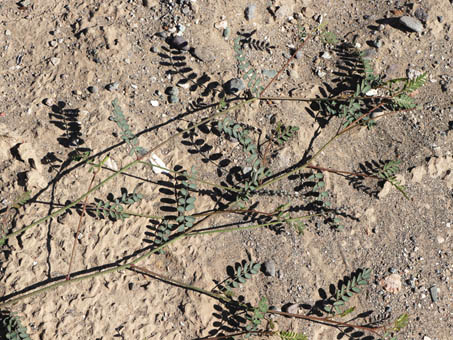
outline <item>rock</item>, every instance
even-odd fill
[[[379,37],[375,39],[376,40],[371,41],[372,46],[376,48],[378,48],[382,47],[383,43],[381,38]]]
[[[254,4],[252,4],[248,6],[247,7],[245,10],[245,18],[248,20],[252,20],[256,15],[256,5]]]
[[[168,95],[173,96],[178,96],[179,94],[179,89],[177,87],[171,86],[173,87],[169,87],[166,92],[167,92]]]
[[[153,107],[158,107],[159,106],[159,102],[156,100],[151,100],[150,103]]]
[[[433,285],[433,286],[429,288],[430,295],[432,300],[432,302],[436,303],[438,301],[438,297],[439,289],[436,285]]]
[[[327,60],[332,58],[332,57],[329,52],[325,51],[326,52],[322,53],[321,58],[326,59],[327,59]]]
[[[158,52],[158,48],[156,46],[152,46],[154,47],[151,47],[150,51],[154,53],[157,53]]]
[[[297,314],[297,313],[299,309],[299,304],[291,304],[285,308],[285,310],[287,313],[296,314]]]
[[[277,71],[273,70],[262,70],[263,77],[264,76],[269,78],[273,78],[277,73]]]
[[[170,96],[169,97],[169,103],[178,103],[179,101],[179,100],[178,96],[172,95]]]
[[[326,72],[325,72],[320,69],[315,73],[321,78],[323,78],[326,74]]]
[[[379,282],[382,287],[388,292],[393,293],[398,293],[401,289],[402,288],[401,277],[399,274],[395,273],[388,276]]]
[[[235,94],[245,89],[245,85],[242,79],[238,78],[234,78],[225,83],[224,87],[225,91],[229,94]]]
[[[301,59],[303,57],[303,53],[302,50],[298,50],[295,55],[296,60],[297,59]]]
[[[148,0],[142,0],[142,4],[143,6],[148,8],[149,6],[150,8],[150,1]]]
[[[428,17],[428,15],[426,11],[421,7],[418,7],[414,14],[416,18],[420,20],[422,23],[426,24]]]
[[[273,260],[269,260],[263,263],[264,266],[263,271],[265,275],[274,277],[276,272],[275,263]]]
[[[92,93],[97,93],[99,89],[98,88],[97,86],[89,86],[88,89],[89,92]]]
[[[60,63],[61,59],[57,57],[52,57],[50,60],[50,61],[52,64],[52,65],[56,66]]]
[[[231,29],[228,27],[226,27],[223,31],[223,37],[226,39],[228,39],[231,33]]]
[[[117,82],[113,82],[115,83],[108,84],[106,87],[107,90],[110,91],[114,91],[118,89],[119,87],[119,83]]]
[[[400,23],[410,30],[420,33],[423,31],[423,24],[416,18],[415,18],[408,16],[403,16],[399,18]]]
[[[189,50],[189,46],[187,41],[181,36],[172,36],[174,37],[170,38],[169,43],[171,47],[180,50],[187,51]]]
[[[54,101],[53,100],[49,98],[45,98],[43,101],[43,104],[49,107],[52,107],[50,106],[54,105]]]

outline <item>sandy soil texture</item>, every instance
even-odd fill
[[[409,314],[409,325],[397,335],[400,340],[449,340],[453,333],[453,108],[453,54],[452,41],[453,4],[447,0],[404,1],[306,0],[239,1],[181,0],[106,0],[0,1],[0,237],[56,212],[136,158],[114,116],[113,102],[116,98],[130,130],[129,138],[146,151],[212,114],[227,82],[244,74],[239,67],[233,39],[242,38],[243,54],[266,84],[281,69],[298,45],[302,27],[308,34],[304,47],[265,92],[268,97],[313,97],[340,94],[349,65],[342,46],[353,46],[367,51],[376,74],[402,78],[427,72],[427,83],[415,93],[418,108],[379,118],[374,129],[360,128],[330,144],[316,159],[315,166],[354,172],[369,172],[389,160],[401,160],[398,178],[405,187],[409,200],[388,183],[382,186],[372,179],[355,180],[345,173],[323,172],[331,204],[341,212],[344,229],[339,232],[322,218],[307,219],[303,236],[289,225],[183,238],[136,264],[147,270],[114,269],[156,248],[156,216],[176,215],[177,191],[183,183],[179,177],[142,164],[134,165],[89,195],[86,203],[113,202],[139,194],[141,199],[127,207],[128,211],[144,215],[118,219],[88,212],[78,229],[83,201],[63,214],[48,219],[4,243],[0,255],[0,309],[18,313],[32,339],[200,339],[239,331],[243,325],[220,301],[177,284],[171,280],[211,291],[244,261],[267,262],[270,273],[259,272],[235,291],[253,306],[264,296],[276,309],[304,314],[323,303],[331,288],[363,267],[373,270],[368,284],[349,304],[357,308],[347,322],[362,324],[374,316]],[[224,208],[229,198],[207,183],[228,186],[237,185],[250,168],[238,139],[228,138],[208,123],[161,146],[152,153],[169,169],[195,169],[200,180],[191,195],[196,197],[197,229],[246,226],[267,222],[265,215],[290,202],[293,216],[310,213],[303,174],[295,174],[254,196],[247,215],[236,211],[208,216],[211,211]],[[274,174],[281,174],[321,148],[338,130],[341,120],[323,115],[313,102],[263,100],[247,104],[229,113],[251,136]],[[303,332],[311,340],[347,339],[344,328],[287,318],[273,318],[279,329]],[[279,122],[300,129],[284,146],[267,148],[266,140]],[[13,299],[60,281],[62,286],[11,304]],[[93,180],[92,165],[82,161],[87,154],[93,164],[109,156]],[[417,32],[399,23],[402,16],[413,18]],[[22,207],[10,207],[28,191],[31,199]],[[65,281],[76,238],[71,282]],[[353,338],[367,340],[378,338],[368,333]],[[336,42],[326,44],[326,31]],[[113,270],[106,275],[94,276],[102,270]],[[353,316],[372,310],[366,318]],[[77,281],[81,276],[94,274],[92,278]]]

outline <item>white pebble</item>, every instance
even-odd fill
[[[159,106],[159,102],[156,100],[151,100],[150,103],[153,107],[158,107]]]

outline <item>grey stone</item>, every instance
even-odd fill
[[[372,41],[372,45],[376,48],[378,48],[382,47],[382,39],[380,37],[376,38],[376,39]]]
[[[432,301],[435,303],[438,301],[438,292],[439,290],[437,286],[433,285],[433,286],[429,288],[430,293]]]
[[[170,96],[178,96],[179,94],[179,90],[178,88],[173,86],[174,87],[169,87],[167,91]]]
[[[92,93],[97,93],[98,91],[98,87],[96,86],[89,86],[88,89],[89,92]]]
[[[277,71],[273,70],[262,70],[263,77],[264,76],[269,78],[273,78],[277,73]]]
[[[276,273],[276,268],[275,263],[273,260],[269,260],[263,263],[264,267],[263,270],[265,275],[274,277]]]
[[[326,59],[331,59],[332,57],[328,51],[324,51],[326,52],[322,53],[321,58]]]
[[[416,18],[420,20],[421,22],[426,24],[428,17],[428,15],[426,11],[421,7],[420,7],[418,8],[417,8],[414,14]]]
[[[113,82],[115,83],[108,84],[106,87],[107,90],[110,91],[114,91],[118,89],[119,87],[119,83],[117,82]]]
[[[170,96],[169,97],[169,102],[172,103],[178,103],[179,99],[178,96],[172,95]]]
[[[157,53],[158,52],[158,48],[156,46],[152,46],[154,47],[151,47],[150,51],[154,53]]]
[[[228,27],[224,29],[223,33],[223,37],[226,39],[228,39],[231,33],[231,29]]]
[[[256,15],[256,5],[254,4],[252,4],[248,6],[247,7],[245,10],[245,18],[248,20],[252,20]]]
[[[403,16],[399,18],[400,22],[400,23],[409,29],[416,32],[421,33],[423,30],[423,24],[416,18],[415,18],[408,16]]]
[[[303,53],[302,50],[298,50],[296,53],[295,57],[296,59],[300,59],[303,57]]]
[[[187,51],[189,50],[189,46],[187,41],[181,36],[175,36],[170,39],[170,43],[171,47],[181,50]]]
[[[299,304],[291,304],[289,305],[285,308],[285,312],[293,314],[296,314],[298,312],[299,308]]]
[[[56,66],[60,63],[61,59],[57,57],[52,57],[50,60],[51,63],[55,66]]]
[[[245,85],[242,79],[238,78],[234,78],[225,83],[224,87],[225,91],[229,94],[234,94],[239,92],[245,89]]]

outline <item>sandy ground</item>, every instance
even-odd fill
[[[407,1],[256,1],[256,11],[249,21],[243,15],[248,3],[241,1],[66,1],[41,0],[24,7],[9,1],[0,2],[0,148],[2,233],[15,231],[53,212],[87,192],[92,175],[88,166],[69,159],[79,150],[110,159],[96,177],[95,184],[133,160],[117,126],[112,120],[112,101],[117,98],[132,131],[139,134],[139,146],[149,149],[213,111],[194,109],[215,99],[215,91],[206,91],[207,83],[216,89],[239,74],[233,41],[238,32],[253,32],[254,42],[243,51],[257,70],[279,70],[297,43],[298,25],[316,27],[321,19],[340,41],[354,43],[374,51],[374,70],[391,78],[406,77],[408,70],[428,72],[428,82],[417,94],[419,109],[380,119],[375,130],[362,129],[338,140],[318,158],[316,165],[349,171],[361,171],[374,161],[401,159],[401,179],[411,199],[407,200],[389,185],[380,188],[370,181],[355,187],[345,176],[324,173],[333,204],[347,214],[344,230],[338,233],[320,220],[309,222],[303,237],[287,225],[280,233],[267,228],[187,238],[168,247],[164,253],[147,258],[140,265],[156,273],[209,290],[228,277],[227,268],[251,257],[255,262],[275,261],[276,276],[257,275],[238,290],[248,303],[256,304],[262,296],[279,309],[290,303],[300,304],[300,314],[322,299],[322,292],[359,268],[372,268],[372,276],[366,290],[352,300],[358,312],[373,311],[375,316],[390,311],[392,319],[407,311],[411,321],[397,339],[448,340],[453,332],[453,248],[453,177],[452,44],[453,5],[447,0]],[[195,339],[225,332],[225,308],[213,299],[130,270],[124,270],[64,286],[4,307],[19,314],[33,339]],[[45,222],[8,241],[1,252],[0,293],[4,302],[57,280],[63,281],[67,272],[80,214],[73,208],[68,214]],[[132,217],[122,221],[86,216],[78,239],[72,271],[75,277],[114,267],[147,251],[154,241],[154,225],[149,218]],[[300,127],[298,134],[271,159],[270,167],[276,173],[299,162],[309,146],[318,150],[339,127],[334,118],[316,135],[320,125],[313,108],[300,102],[256,102],[232,113],[234,118],[245,125],[261,129],[262,137],[271,131],[273,120]],[[226,184],[233,167],[246,165],[239,143],[198,129],[193,140],[182,135],[154,152],[169,167],[196,168],[202,180]],[[340,56],[337,48],[323,44],[319,36],[311,35],[300,55],[267,91],[268,96],[314,97],[337,85]],[[88,202],[120,197],[138,187],[145,198],[128,209],[144,214],[164,215],[173,201],[169,191],[175,180],[141,165],[131,168],[90,195]],[[291,177],[271,189],[290,194],[259,196],[255,210],[270,212],[291,199],[293,206],[302,207],[307,203],[297,189],[300,179]],[[280,328],[304,333],[312,340],[336,339],[343,336],[339,329],[303,321],[276,319]],[[396,27],[391,19],[403,15],[418,16],[425,21],[422,34]],[[209,186],[200,185],[195,212],[204,212],[219,206]],[[218,215],[199,227],[246,224],[250,221],[234,213]],[[173,53],[160,32],[170,35],[180,29],[191,50]],[[168,89],[190,73],[195,74],[190,87],[179,86],[178,103],[169,103]],[[391,294],[379,283],[393,272],[401,276],[402,288]],[[33,200],[15,212],[5,208],[28,190]],[[231,31],[228,40],[223,37],[224,20]],[[438,287],[438,299],[433,301],[429,289]],[[172,66],[170,57],[186,65]],[[378,48],[371,47],[377,39],[383,44]],[[320,57],[328,51],[331,59]]]

